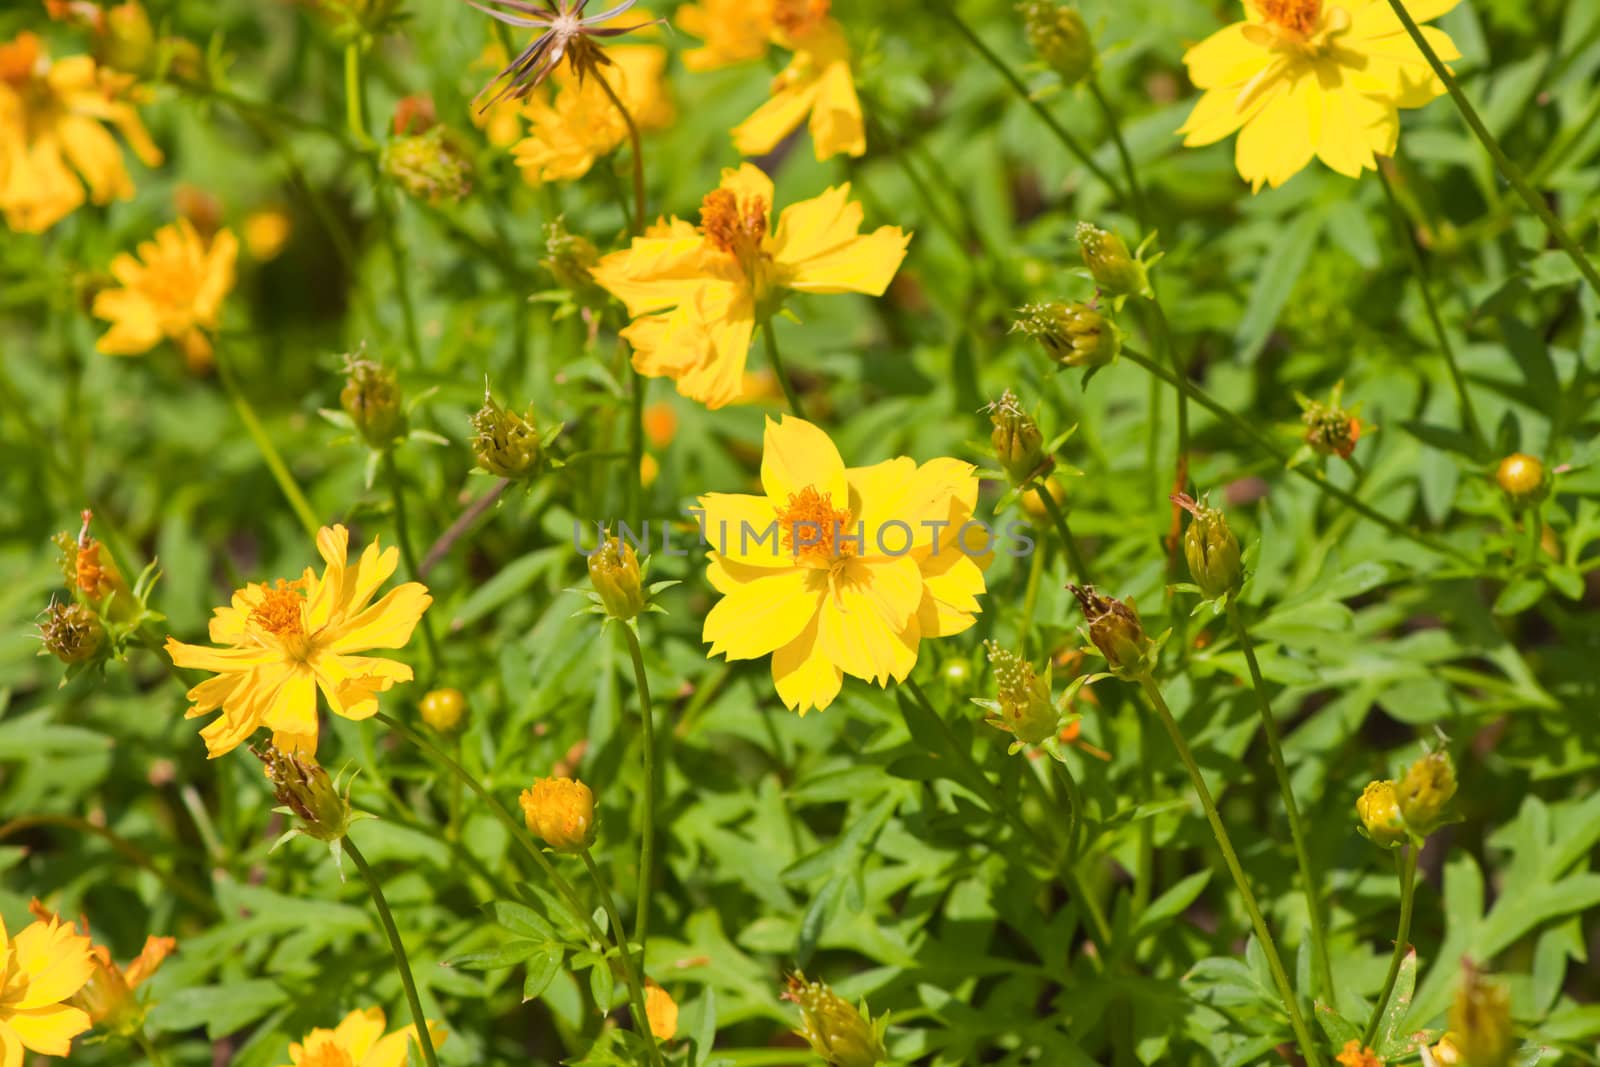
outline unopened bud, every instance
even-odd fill
[[[1504,984],[1489,978],[1470,961],[1463,959],[1463,980],[1448,1013],[1449,1035],[1462,1063],[1470,1067],[1506,1067],[1513,1059],[1514,1041],[1509,994]]]
[[[1336,387],[1332,398],[1327,403],[1302,399],[1302,421],[1306,427],[1305,443],[1317,454],[1325,457],[1335,455],[1348,460],[1353,453],[1363,431],[1362,423],[1356,415],[1342,407],[1340,401],[1341,389]]]
[[[541,441],[530,410],[526,418],[504,408],[490,395],[486,395],[484,406],[471,418],[475,434],[471,443],[478,465],[487,472],[512,481],[530,477],[537,473],[542,455]]]
[[[589,787],[580,781],[570,778],[538,778],[531,787],[520,794],[519,800],[528,829],[554,850],[562,852],[582,852],[592,844],[597,832],[594,797]]]
[[[1550,481],[1543,463],[1535,457],[1521,453],[1514,453],[1505,457],[1498,466],[1496,473],[1496,482],[1514,509],[1520,509],[1540,502],[1547,496],[1550,486]]]
[[[992,427],[991,440],[996,458],[1015,486],[1025,485],[1047,462],[1042,448],[1043,438],[1036,421],[1023,410],[1017,397],[1008,390],[1002,397],[988,406]]]
[[[150,20],[144,8],[134,0],[129,0],[106,11],[102,34],[97,43],[97,57],[103,65],[131,74],[146,74],[151,68],[156,42],[155,34]]]
[[[441,733],[451,733],[460,726],[466,714],[466,700],[460,690],[452,688],[434,689],[423,696],[419,706],[420,715],[430,728]]]
[[[299,752],[285,752],[272,745],[262,748],[252,746],[251,751],[261,760],[278,802],[299,821],[294,831],[324,842],[337,842],[345,837],[353,820],[353,813],[347,798],[313,757]]]
[[[1448,753],[1442,750],[1436,750],[1425,755],[1411,765],[1400,780],[1396,790],[1400,813],[1411,832],[1420,837],[1425,837],[1444,822],[1445,810],[1458,789],[1454,765]]]
[[[1026,32],[1035,53],[1068,85],[1078,84],[1096,69],[1097,57],[1094,44],[1083,18],[1076,9],[1050,0],[1025,0],[1016,6],[1023,19]]]
[[[1121,601],[1098,594],[1093,587],[1068,586],[1077,599],[1087,621],[1090,639],[1106,658],[1112,673],[1126,680],[1136,680],[1146,675],[1154,665],[1155,643],[1145,632],[1131,600]]]
[[[81,604],[70,602],[53,602],[47,610],[45,619],[38,627],[44,651],[54,655],[65,664],[74,665],[89,662],[100,652],[106,637],[104,626],[93,610]]]
[[[597,306],[608,298],[605,292],[595,281],[592,270],[601,258],[598,249],[587,237],[567,231],[563,217],[558,217],[545,226],[545,244],[546,256],[540,263],[553,277],[559,286],[573,295],[577,302],[586,306]]]
[[[1022,744],[1039,744],[1054,735],[1059,727],[1060,716],[1054,704],[1048,672],[1045,677],[1039,677],[1028,661],[988,640],[985,645],[997,688],[997,700],[979,702],[992,711],[987,723],[1012,734]]]
[[[1191,575],[1207,599],[1214,599],[1239,592],[1244,582],[1240,548],[1223,512],[1196,501],[1183,493],[1170,498],[1193,516],[1184,538],[1185,555]]]
[[[807,1041],[816,1055],[833,1067],[873,1067],[889,1058],[882,1039],[885,1020],[874,1022],[860,1009],[849,1004],[821,982],[808,981],[803,974],[797,973],[788,978],[784,998],[798,1005],[801,1011],[802,1023],[795,1033]]]
[[[470,192],[472,185],[472,167],[470,161],[455,143],[444,126],[435,126],[420,134],[392,139],[382,148],[381,161],[383,171],[411,196],[434,203],[444,200],[459,201]]]
[[[1107,365],[1119,354],[1121,345],[1120,333],[1116,325],[1093,306],[1081,302],[1032,304],[1021,308],[1013,329],[1035,339],[1052,359],[1063,366],[1093,368]]]
[[[1356,804],[1362,832],[1374,843],[1383,848],[1392,849],[1406,842],[1408,838],[1406,825],[1399,808],[1395,782],[1391,780],[1375,780],[1368,783]]]
[[[633,548],[619,536],[614,537],[607,535],[594,553],[588,557],[587,566],[592,585],[609,617],[623,621],[632,619],[643,613],[647,605],[641,582],[640,566]]]
[[[1150,287],[1145,266],[1131,254],[1124,240],[1116,233],[1098,228],[1087,222],[1079,222],[1076,233],[1083,259],[1099,289],[1103,292],[1114,297],[1145,294]]]
[[[115,563],[103,550],[103,545],[89,533],[93,515],[91,511],[85,510],[81,513],[82,525],[77,537],[62,531],[53,539],[60,552],[59,563],[67,584],[91,603],[101,605],[115,594],[124,594],[122,603],[113,606],[120,611],[131,610],[132,604],[127,595],[128,587]]]
[[[340,393],[340,406],[368,444],[375,449],[386,449],[407,433],[407,418],[404,410],[402,395],[395,371],[363,356],[345,355],[346,382]]]

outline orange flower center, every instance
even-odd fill
[[[313,1047],[306,1049],[305,1054],[299,1062],[299,1067],[354,1067],[354,1062],[350,1053],[332,1040],[323,1040]]]
[[[1321,15],[1321,0],[1255,0],[1256,7],[1265,20],[1278,28],[1307,38],[1316,32]]]
[[[754,255],[759,255],[767,230],[767,213],[769,205],[760,197],[751,197],[742,202],[732,190],[719,188],[706,195],[701,206],[701,229],[709,243],[720,250],[734,255],[743,261]]]
[[[786,507],[777,509],[782,545],[797,558],[810,562],[831,563],[855,554],[857,545],[850,525],[850,511],[837,509],[833,506],[830,493],[819,493],[814,486],[807,486],[798,493],[791,494]]]
[[[787,35],[792,38],[800,36],[812,29],[828,15],[830,10],[830,0],[777,0],[774,4],[773,17],[774,23]]]
[[[0,80],[20,87],[36,75],[41,54],[39,39],[35,34],[25,32],[19,34],[14,40],[0,45]]]
[[[301,581],[289,582],[279,579],[275,587],[264,588],[262,601],[251,611],[250,622],[278,638],[291,648],[303,651],[307,643],[302,610],[306,601]]]

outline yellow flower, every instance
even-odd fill
[[[292,235],[293,222],[289,214],[283,208],[269,207],[254,212],[246,218],[243,229],[245,245],[251,257],[258,262],[268,262],[278,257]]]
[[[671,124],[675,113],[665,88],[666,50],[656,45],[611,48],[607,53],[612,62],[581,81],[560,71],[551,81],[561,85],[553,100],[542,94],[531,97],[521,112],[530,124],[529,134],[513,147],[514,158],[529,183],[576,180],[587,174],[597,160],[620,146],[628,138],[627,124],[598,81],[602,79],[615,90],[641,130],[659,129]]]
[[[1191,48],[1184,57],[1193,83],[1205,92],[1180,130],[1189,146],[1212,144],[1238,131],[1235,161],[1240,174],[1258,192],[1264,183],[1277,188],[1316,157],[1337,172],[1353,178],[1376,166],[1375,156],[1394,154],[1399,132],[1398,109],[1422,107],[1445,90],[1385,0],[1246,0],[1246,20],[1229,26]],[[1406,0],[1407,11],[1421,24],[1454,8],[1460,0]],[[1450,38],[1437,28],[1421,28],[1430,45],[1445,62],[1461,57]]]
[[[234,593],[230,606],[217,608],[209,626],[213,648],[168,640],[166,650],[176,666],[217,673],[189,691],[189,719],[221,709],[222,715],[200,731],[212,758],[228,753],[263,725],[273,731],[273,746],[285,752],[315,753],[318,738],[317,689],[335,714],[354,720],[366,719],[378,711],[377,694],[413,678],[411,667],[387,659],[354,654],[368,649],[402,649],[432,599],[423,585],[413,581],[397,587],[372,604],[372,597],[398,566],[399,549],[380,550],[376,540],[364,551],[356,568],[347,567],[348,531],[340,524],[319,531],[317,546],[327,565],[320,580],[309,567],[294,582],[255,582]]]
[[[291,1043],[289,1049],[291,1064],[283,1067],[407,1067],[409,1042],[417,1039],[414,1025],[384,1036],[386,1020],[383,1010],[375,1007],[351,1012],[332,1030],[320,1028],[314,1029],[299,1043]],[[434,1044],[443,1044],[446,1034],[430,1020],[427,1025]]]
[[[186,218],[157,231],[153,239],[139,244],[137,257],[123,252],[112,261],[110,270],[123,287],[97,293],[92,314],[113,324],[97,343],[98,351],[112,355],[133,355],[145,353],[167,338],[176,344],[193,368],[202,369],[211,363],[212,345],[206,332],[217,329],[222,302],[234,284],[238,242],[229,230],[220,230],[208,245]]]
[[[849,47],[840,24],[826,16],[827,0],[812,0],[804,11],[785,11],[803,6],[795,0],[779,0],[776,31],[777,39],[795,52],[790,64],[772,81],[771,99],[731,132],[737,149],[744,155],[767,155],[808,117],[816,159],[823,160],[842,154],[858,157],[867,151],[862,112],[851,69]]]
[[[64,1002],[78,994],[94,973],[90,939],[53,918],[32,923],[12,939],[0,921],[0,1067],[22,1067],[25,1049],[42,1055],[65,1057],[70,1052],[71,1039],[89,1029],[91,1022],[88,1012]]]
[[[90,951],[92,969],[89,979],[71,999],[71,1003],[87,1013],[93,1025],[122,1034],[133,1034],[142,1024],[147,1009],[133,995],[140,985],[151,977],[176,947],[176,940],[170,937],[148,936],[140,954],[125,970],[116,964],[106,946],[92,944]],[[30,911],[37,919],[49,923],[60,923],[59,918],[35,898],[30,904]],[[90,935],[87,918],[81,921],[82,936],[87,939]]]
[[[23,232],[43,232],[79,207],[85,200],[84,182],[95,204],[131,199],[134,191],[119,146],[104,124],[116,127],[139,158],[150,167],[162,160],[130,101],[134,78],[97,65],[90,55],[73,56],[52,63],[36,35],[24,32],[0,46],[0,208],[10,229]]]
[[[702,0],[679,7],[673,18],[680,30],[705,42],[703,47],[686,52],[682,57],[685,67],[693,71],[706,71],[762,58],[766,54],[774,24],[772,0]]]
[[[839,694],[844,673],[886,686],[889,679],[903,680],[916,662],[920,640],[960,633],[974,623],[988,559],[988,534],[964,526],[971,520],[979,485],[971,464],[940,458],[921,465],[904,456],[867,467],[846,468],[835,446],[822,430],[803,420],[787,416],[782,423],[766,420],[761,476],[764,495],[709,494],[700,498],[706,540],[712,547],[706,576],[722,597],[706,616],[702,638],[711,644],[710,654],[734,660],[772,656],[772,673],[780,699],[792,710],[825,709]]]
[[[756,324],[769,318],[780,306],[785,292],[882,294],[904,258],[909,236],[893,226],[862,236],[863,209],[849,200],[848,184],[786,208],[772,231],[773,182],[759,169],[747,163],[737,170],[724,170],[721,185],[703,199],[700,227],[676,218],[652,228],[626,250],[604,257],[594,270],[595,280],[625,304],[634,322],[622,332],[633,348],[633,364],[643,375],[673,378],[680,393],[717,409],[743,396],[746,360]]]
[[[655,1038],[662,1041],[669,1041],[676,1035],[679,1012],[677,1004],[666,990],[654,981],[646,978],[645,1010],[650,1031]]]
[[[520,793],[519,800],[528,829],[553,849],[564,852],[581,852],[593,843],[597,831],[592,790],[585,784],[570,777],[537,778],[532,787]]]

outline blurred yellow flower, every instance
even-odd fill
[[[158,165],[163,157],[144,128],[132,104],[135,79],[99,65],[87,54],[52,62],[36,34],[24,32],[0,46],[0,207],[11,230],[41,233],[78,208],[85,200],[84,182],[95,204],[129,199],[135,192],[117,143],[104,124],[117,127],[135,153],[148,167]]]
[[[785,292],[882,294],[904,258],[909,236],[894,226],[861,235],[862,208],[849,200],[849,185],[829,189],[820,196],[785,208],[772,232],[773,182],[759,169],[747,163],[737,170],[724,170],[721,185],[703,199],[700,227],[676,218],[653,227],[626,250],[604,257],[594,270],[595,280],[625,304],[634,322],[622,332],[633,348],[633,366],[647,376],[673,378],[680,393],[715,409],[742,398],[748,350],[757,324],[768,320],[781,305]]]
[[[841,26],[826,15],[828,0],[810,0],[810,4],[779,0],[775,21],[775,38],[795,52],[789,64],[772,82],[771,99],[731,132],[737,149],[743,155],[758,156],[770,153],[808,117],[815,155],[819,161],[841,154],[859,157],[867,151],[863,116],[850,65],[850,51]]]
[[[989,536],[967,529],[977,499],[978,481],[971,464],[940,458],[921,465],[904,456],[867,467],[846,468],[834,444],[819,427],[788,416],[781,423],[766,419],[761,475],[764,495],[710,494],[699,498],[706,540],[712,546],[707,579],[723,596],[706,616],[702,638],[711,644],[710,655],[736,660],[772,656],[772,672],[779,696],[790,710],[825,709],[839,693],[844,673],[886,686],[889,679],[903,680],[916,662],[921,639],[958,634],[973,625],[984,588]]]
[[[1180,130],[1189,146],[1209,145],[1237,132],[1236,167],[1256,192],[1265,184],[1277,188],[1315,158],[1341,174],[1358,178],[1364,169],[1376,169],[1376,156],[1394,154],[1399,133],[1398,109],[1422,107],[1445,90],[1385,0],[1246,0],[1246,20],[1222,29],[1190,49],[1184,57],[1192,82],[1205,92]],[[1419,24],[1454,9],[1459,0],[1405,0],[1407,10]],[[1461,58],[1451,39],[1435,27],[1421,27],[1428,42],[1444,61]]]
[[[13,939],[0,920],[0,960],[5,961],[0,973],[0,1067],[23,1067],[25,1049],[45,1056],[67,1057],[72,1039],[90,1028],[92,1020],[83,1009],[63,1003],[81,991],[94,972],[89,939],[53,917],[29,924]]]
[[[397,547],[381,551],[376,540],[364,551],[356,568],[347,567],[348,531],[340,524],[320,530],[316,544],[327,566],[320,580],[309,566],[295,581],[257,582],[235,592],[230,606],[217,608],[210,623],[210,640],[222,649],[186,644],[169,637],[166,650],[176,666],[216,673],[189,691],[189,719],[221,709],[222,715],[200,731],[211,759],[228,753],[263,725],[273,731],[273,745],[281,751],[315,753],[318,739],[317,689],[335,714],[354,720],[366,719],[378,711],[377,694],[414,677],[411,667],[388,659],[355,655],[362,650],[403,648],[432,598],[422,584],[408,581],[371,603],[376,590],[394,573],[400,557]]]
[[[705,71],[758,59],[766,54],[774,24],[772,0],[700,0],[700,2],[681,5],[673,17],[682,32],[704,40],[704,46],[684,53],[682,58],[686,68],[695,71]]]
[[[202,368],[210,363],[213,349],[207,333],[218,327],[222,302],[234,285],[238,243],[231,231],[221,230],[207,244],[186,218],[157,231],[153,239],[139,244],[137,257],[124,252],[111,261],[111,271],[122,287],[97,293],[92,314],[113,324],[97,343],[97,350],[110,355],[134,355],[149,351],[164,339],[173,340],[193,368]]]
[[[170,937],[148,936],[139,956],[124,970],[115,963],[107,946],[91,945],[90,952],[92,971],[89,979],[71,999],[72,1004],[86,1011],[93,1025],[121,1034],[132,1034],[142,1024],[146,1009],[133,995],[140,985],[150,978],[176,948],[176,940]],[[60,923],[59,918],[35,898],[30,903],[30,912],[40,921]],[[82,937],[90,938],[87,918],[81,921]]]
[[[290,1043],[289,1050],[291,1063],[283,1067],[407,1067],[409,1043],[417,1039],[414,1025],[385,1036],[386,1019],[383,1011],[377,1007],[350,1012],[333,1030],[321,1028],[314,1029],[299,1043]],[[443,1044],[446,1034],[430,1020],[426,1025],[435,1045]]]
[[[469,109],[473,124],[483,130],[488,141],[497,147],[508,147],[523,137],[522,100],[505,96],[486,106]],[[509,62],[504,47],[496,41],[486,45],[479,58],[471,64],[471,68],[499,71]]]
[[[513,154],[529,183],[576,180],[587,174],[597,160],[620,146],[628,138],[627,124],[598,81],[603,78],[625,105],[641,131],[670,126],[675,114],[664,79],[668,53],[657,45],[614,47],[606,52],[612,62],[581,81],[561,70],[550,81],[560,87],[552,98],[542,93],[531,97],[521,111],[530,125],[528,135],[514,145]]]
[[[655,1038],[662,1041],[669,1041],[677,1034],[679,1007],[667,991],[653,980],[646,978],[645,1009],[650,1031]]]
[[[259,210],[250,214],[245,221],[243,231],[245,246],[251,257],[258,262],[267,262],[277,258],[287,243],[293,231],[292,219],[285,209],[273,207]]]

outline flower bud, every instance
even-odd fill
[[[1501,460],[1496,472],[1496,482],[1513,508],[1520,509],[1540,502],[1547,496],[1550,486],[1550,481],[1545,468],[1539,459],[1522,453],[1514,453]]]
[[[1304,440],[1314,453],[1325,457],[1335,455],[1347,460],[1351,457],[1364,428],[1358,417],[1341,406],[1342,383],[1336,387],[1329,402],[1312,401],[1302,397],[1300,401],[1303,410],[1302,421],[1306,427]]]
[[[129,0],[106,11],[103,28],[98,40],[96,51],[99,62],[114,69],[131,74],[142,75],[150,72],[156,43],[155,34],[146,10],[135,0]]]
[[[1022,409],[1017,398],[1009,389],[1001,398],[988,406],[992,427],[991,440],[996,458],[1014,485],[1024,485],[1047,464],[1047,459],[1042,449],[1043,438],[1036,421]]]
[[[840,998],[825,984],[807,980],[803,974],[797,973],[789,977],[783,998],[797,1004],[802,1013],[802,1025],[794,1032],[808,1042],[814,1052],[832,1067],[874,1067],[889,1057],[881,1039],[886,1019],[874,1022],[859,1009]]]
[[[1114,297],[1144,294],[1150,289],[1145,265],[1131,254],[1124,240],[1116,233],[1100,229],[1087,222],[1079,222],[1076,234],[1084,261],[1098,287],[1102,292]]]
[[[106,633],[102,622],[93,610],[79,603],[67,602],[53,602],[47,610],[45,621],[39,625],[39,635],[43,643],[44,651],[54,655],[65,664],[74,665],[85,663],[95,658],[105,643]]]
[[[1116,325],[1093,306],[1081,302],[1032,304],[1021,308],[1013,329],[1035,339],[1053,360],[1065,367],[1097,368],[1108,364],[1120,353],[1121,337]]]
[[[344,839],[354,818],[348,799],[311,755],[293,751],[284,752],[272,744],[263,749],[252,746],[251,751],[263,762],[266,776],[273,788],[277,802],[299,821],[293,831],[330,844]]]
[[[1022,744],[1038,744],[1053,736],[1058,729],[1060,716],[1054,704],[1048,672],[1042,679],[1038,676],[1029,662],[991,641],[986,641],[985,645],[997,687],[998,701],[979,702],[991,710],[991,717],[986,720],[988,724],[1011,733]]]
[[[578,303],[587,306],[598,306],[608,300],[608,295],[594,280],[593,269],[600,259],[599,249],[588,238],[568,231],[563,217],[558,217],[545,226],[545,245],[546,255],[540,264],[550,273],[561,288],[572,294]]]
[[[440,733],[450,733],[457,729],[463,721],[466,713],[465,697],[460,690],[452,688],[434,689],[423,696],[419,706],[421,716],[428,726]]]
[[[532,787],[522,792],[519,799],[529,831],[541,839],[552,849],[562,852],[581,852],[593,844],[597,831],[593,793],[583,782],[569,778],[537,778]]]
[[[619,536],[613,537],[607,534],[595,552],[587,558],[587,566],[592,585],[609,617],[623,621],[632,619],[643,613],[647,605],[641,582],[640,566],[633,548]]]
[[[1154,665],[1155,644],[1144,631],[1132,601],[1121,601],[1098,594],[1093,587],[1068,586],[1077,599],[1088,623],[1090,639],[1106,658],[1112,673],[1126,680],[1137,680],[1149,672]]]
[[[1381,848],[1392,849],[1406,842],[1408,835],[1405,822],[1401,815],[1396,792],[1396,783],[1391,780],[1376,780],[1369,782],[1356,802],[1356,809],[1361,822],[1361,832]]]
[[[1442,824],[1447,806],[1456,793],[1457,783],[1453,762],[1447,752],[1439,750],[1428,753],[1411,765],[1401,779],[1396,790],[1400,813],[1410,831],[1420,837],[1424,837]]]
[[[386,449],[407,433],[407,418],[403,407],[402,396],[395,371],[379,363],[356,355],[345,355],[346,382],[340,393],[340,405],[367,443],[375,449]]]
[[[1449,1031],[1462,1062],[1469,1067],[1506,1067],[1513,1059],[1514,1044],[1509,993],[1502,983],[1488,978],[1469,960],[1463,960],[1463,979],[1448,1014]]]
[[[472,189],[472,163],[455,143],[445,126],[435,126],[420,134],[392,139],[385,144],[381,153],[381,165],[384,172],[411,196],[436,204],[443,200],[461,201]]]
[[[526,418],[507,410],[486,393],[484,405],[471,419],[475,433],[472,445],[479,467],[491,474],[511,480],[517,480],[530,477],[538,471],[542,454],[542,445],[530,410]]]
[[[1192,518],[1184,538],[1184,551],[1191,575],[1207,599],[1216,599],[1226,595],[1237,594],[1242,587],[1244,577],[1239,544],[1222,511],[1211,508],[1182,493],[1170,498],[1191,514]]]
[[[1068,85],[1076,85],[1097,69],[1097,59],[1095,46],[1082,17],[1076,9],[1047,0],[1025,0],[1016,6],[1023,19],[1026,32],[1034,51]]]

